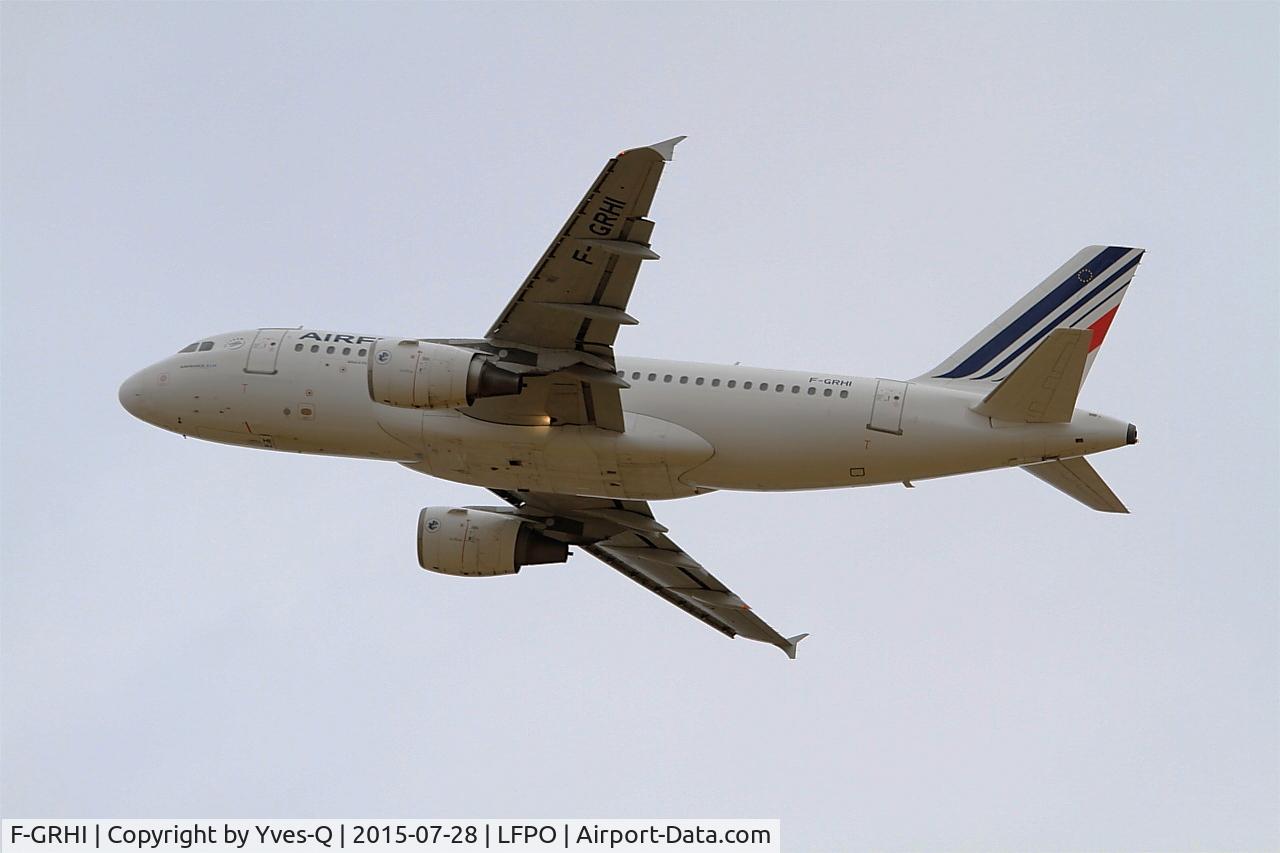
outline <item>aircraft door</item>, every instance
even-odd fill
[[[262,329],[258,332],[248,353],[245,372],[260,374],[275,374],[277,370],[277,362],[282,340],[289,329]]]
[[[908,383],[900,381],[880,379],[877,383],[870,420],[867,425],[868,429],[899,435],[902,434],[901,422]]]

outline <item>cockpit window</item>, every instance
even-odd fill
[[[215,344],[211,341],[207,341],[200,343],[198,351],[203,352],[211,350]]]
[[[179,354],[195,352],[199,346],[199,342],[197,342],[189,345],[180,350]]]

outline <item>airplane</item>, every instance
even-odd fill
[[[1086,460],[1088,455],[1138,442],[1134,425],[1076,407],[1076,400],[1144,251],[1120,246],[1086,246],[937,366],[909,380],[620,356],[613,349],[620,328],[638,323],[626,310],[638,269],[654,259],[649,212],[661,174],[683,136],[620,153],[607,164],[483,338],[437,339],[355,334],[307,328],[261,328],[208,336],[131,376],[119,389],[120,403],[134,417],[175,433],[215,442],[270,450],[391,461],[423,474],[486,488],[504,502],[501,506],[425,507],[417,520],[418,563],[426,570],[465,578],[512,575],[526,565],[564,563],[575,546],[728,637],[739,636],[777,646],[793,659],[802,634],[785,637],[756,615],[740,597],[671,539],[650,503],[726,490],[785,491],[893,484],[1017,466],[1096,511],[1125,514],[1126,508]]]

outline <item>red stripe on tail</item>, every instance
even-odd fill
[[[1102,343],[1113,320],[1119,306],[1117,305],[1096,321],[1089,327],[1093,333],[1089,351],[1091,352],[1099,347]]]

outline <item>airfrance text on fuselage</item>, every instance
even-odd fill
[[[322,335],[317,332],[307,332],[299,336],[299,340],[311,340],[335,343],[364,344],[376,342],[379,338],[368,336],[358,336],[354,335],[326,333]]]

